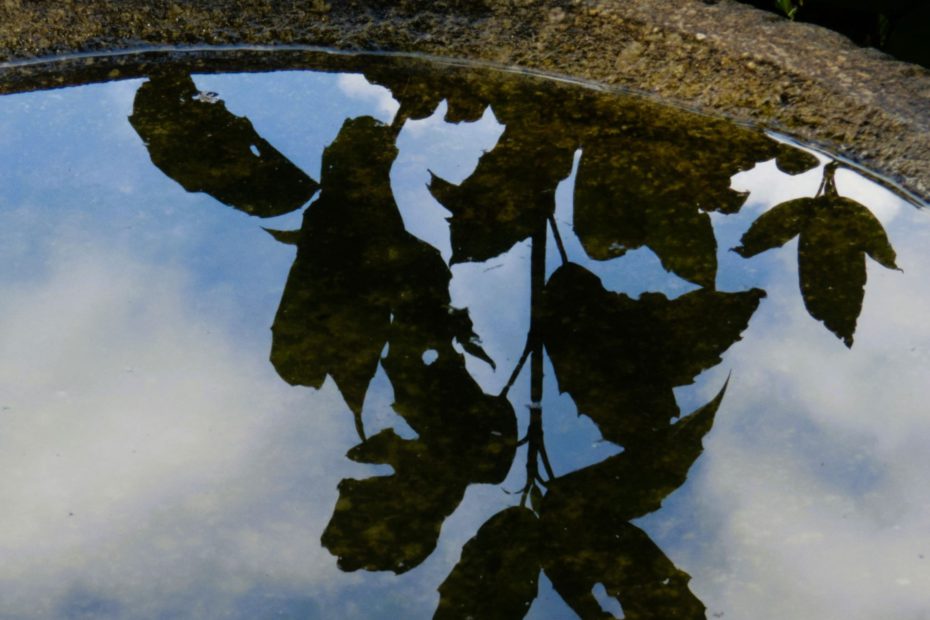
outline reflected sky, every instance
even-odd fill
[[[344,456],[358,441],[351,413],[331,377],[318,389],[287,385],[269,362],[273,323],[296,251],[262,229],[300,230],[302,211],[259,220],[201,193],[189,193],[155,166],[129,119],[141,80],[0,97],[0,413],[0,616],[12,618],[431,618],[439,600],[438,588],[459,560],[464,544],[495,514],[519,502],[527,447],[521,447],[502,484],[472,484],[442,529],[436,551],[409,573],[343,572],[319,540],[337,504],[339,480],[389,473],[389,466],[355,463]],[[707,618],[930,619],[930,450],[930,413],[924,401],[930,360],[930,280],[925,273],[930,245],[930,218],[889,192],[842,168],[835,176],[839,192],[867,206],[884,226],[902,272],[867,261],[868,283],[852,349],[807,312],[798,287],[798,239],[747,260],[731,251],[761,214],[790,199],[815,195],[822,181],[823,167],[790,177],[769,160],[733,177],[731,186],[750,195],[738,214],[710,213],[717,240],[717,289],[728,293],[759,287],[767,293],[740,340],[725,352],[722,362],[673,392],[683,413],[710,402],[730,378],[725,396],[686,484],[667,497],[661,510],[633,520],[691,580],[690,589],[707,607]],[[231,113],[248,118],[259,135],[311,178],[321,181],[323,154],[347,119],[368,115],[390,125],[401,106],[388,89],[357,74],[283,73],[192,76],[198,90],[217,93]],[[407,232],[436,248],[446,262],[453,254],[447,211],[429,191],[430,173],[457,185],[469,178],[505,132],[493,106],[472,122],[448,123],[444,101],[430,117],[405,121],[395,140],[399,153],[390,170],[391,187]],[[495,368],[466,354],[467,370],[485,393],[498,394],[518,362],[530,327],[532,243],[523,239],[493,259],[451,265],[451,306],[466,309]],[[568,258],[598,276],[606,290],[635,297],[657,291],[674,300],[699,286],[675,274],[645,245],[608,261],[591,259],[573,229],[573,192],[585,149],[578,147],[570,174],[556,189],[554,214]],[[544,367],[543,425],[552,468],[560,476],[620,453],[560,389],[549,360]],[[392,409],[393,384],[380,366],[366,394],[362,414],[368,437],[390,427],[408,439],[415,433]],[[566,618],[574,615],[543,574],[528,619]],[[530,424],[529,364],[509,390],[521,438]],[[550,230],[545,264],[550,277],[562,260]],[[620,611],[598,585],[594,594],[607,610]]]

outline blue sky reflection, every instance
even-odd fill
[[[299,228],[299,212],[261,223],[202,194],[189,194],[155,167],[128,121],[139,80],[0,98],[0,264],[0,446],[0,616],[14,618],[332,618],[430,617],[438,600],[437,587],[458,560],[462,546],[488,517],[514,503],[523,479],[521,452],[503,486],[473,485],[445,525],[437,549],[422,565],[403,575],[341,572],[319,541],[336,501],[338,480],[386,470],[354,463],[343,456],[356,441],[351,416],[331,379],[320,391],[286,385],[268,362],[271,325],[295,251],[261,230]],[[719,290],[736,291],[758,285],[769,293],[743,336],[718,365],[675,393],[684,412],[711,400],[732,371],[730,388],[687,484],[669,497],[663,509],[638,521],[673,561],[692,576],[691,588],[712,613],[734,618],[917,619],[930,617],[930,449],[930,411],[925,403],[930,350],[929,217],[847,170],[836,175],[840,192],[869,206],[886,227],[903,273],[869,263],[865,301],[851,351],[805,311],[798,291],[796,241],[747,261],[729,251],[758,215],[787,198],[815,194],[821,170],[790,179],[768,161],[734,178],[734,186],[752,193],[739,215],[713,217],[719,245]],[[249,117],[259,134],[318,181],[322,154],[346,118],[367,114],[389,123],[398,107],[388,91],[355,75],[286,72],[261,75],[193,76],[199,88],[218,92],[233,113]],[[454,183],[465,179],[503,131],[491,109],[476,123],[446,124],[443,103],[433,117],[407,123],[398,140],[400,154],[391,173],[394,192],[409,231],[450,256],[447,214],[425,189],[429,169]],[[522,242],[494,260],[453,266],[452,304],[467,307],[497,370],[469,357],[468,369],[487,392],[500,390],[519,356],[528,327],[529,245]],[[589,260],[571,230],[573,173],[558,190],[556,216],[570,257],[600,276],[607,288],[634,296],[656,290],[675,298],[695,287],[666,271],[647,248],[606,263]],[[571,471],[617,452],[559,390],[547,365],[544,406],[547,441],[556,473]],[[391,385],[379,370],[363,411],[371,431],[404,423],[390,410]],[[544,579],[528,618],[566,618],[571,613]],[[511,394],[523,430],[527,424],[528,382],[519,380]],[[550,242],[550,267],[559,256]]]

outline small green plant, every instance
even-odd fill
[[[775,0],[777,7],[783,12],[784,12],[789,19],[794,20],[794,19],[799,7],[803,5],[803,0],[797,0],[797,4],[795,4],[795,0]]]

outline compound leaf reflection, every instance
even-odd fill
[[[200,93],[191,78],[185,74],[173,75],[153,76],[138,89],[129,121],[144,142],[155,165],[189,192],[205,192],[222,202],[252,215],[270,217],[293,211],[307,202],[317,189],[317,184],[260,136],[247,118],[234,115],[212,94]]]
[[[646,441],[630,444],[624,452],[597,464],[560,477],[550,483],[540,511],[546,550],[542,565],[556,590],[582,618],[614,617],[602,611],[591,591],[598,582],[623,606],[624,619],[705,618],[704,606],[688,589],[689,576],[674,565],[645,533],[628,522],[658,509],[665,497],[684,483],[689,469],[702,451],[702,439],[710,429],[725,391],[725,385],[715,399],[676,424],[657,433]]]
[[[733,250],[747,258],[781,245],[799,235],[798,258],[800,289],[805,306],[812,317],[819,320],[848,346],[852,347],[857,321],[862,307],[867,277],[865,259],[866,253],[886,268],[896,269],[896,255],[881,224],[867,208],[853,200],[838,195],[833,178],[835,165],[825,167],[824,193],[813,198],[800,198],[780,204],[758,218],[744,235],[739,246]]]
[[[463,547],[461,558],[445,581],[439,586],[440,602],[434,617],[438,620],[468,618],[486,618],[517,619],[525,617],[532,602],[536,598],[540,568],[540,553],[539,520],[531,510],[518,506],[509,508],[491,517]]]
[[[733,293],[697,290],[670,301],[662,294],[644,294],[638,299],[606,291],[596,276],[578,265],[569,263],[557,269],[546,284],[542,328],[545,345],[554,366],[560,389],[571,394],[580,412],[593,419],[606,439],[624,445],[666,428],[679,413],[672,387],[689,384],[698,373],[719,363],[723,352],[738,340],[765,293],[758,289]]]

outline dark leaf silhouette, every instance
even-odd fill
[[[414,440],[402,440],[389,430],[371,438],[348,454],[355,460],[393,465],[394,475],[363,480],[344,479],[339,485],[340,499],[321,541],[338,559],[343,570],[391,570],[400,574],[420,564],[434,549],[443,520],[455,510],[470,483],[499,483],[504,479],[512,461],[516,443],[516,422],[513,410],[507,399],[484,394],[466,371],[463,358],[430,327],[429,313],[408,314],[402,307],[395,316],[389,356],[382,362],[395,390],[394,408],[420,436]],[[424,361],[423,352],[436,351],[436,360]],[[426,318],[420,325],[405,322]],[[421,308],[413,299],[410,307]]]
[[[556,515],[568,522],[577,522],[589,518],[594,522],[608,523],[636,519],[659,509],[663,500],[685,482],[688,471],[702,452],[702,441],[713,425],[715,416],[726,390],[725,384],[714,399],[677,422],[640,441],[631,443],[623,452],[594,465],[563,475],[550,482],[543,502],[542,511],[548,520]]]
[[[320,387],[327,374],[332,376],[352,411],[360,415],[366,391],[388,338],[391,310],[396,288],[392,250],[408,238],[390,188],[388,174],[397,152],[390,129],[367,117],[346,121],[336,140],[324,151],[321,195],[307,210],[297,240],[297,252],[272,329],[273,337],[271,360],[281,377],[291,384]]]
[[[342,569],[391,570],[400,574],[420,564],[434,549],[443,520],[455,510],[470,483],[499,483],[507,475],[516,447],[516,417],[507,399],[484,394],[466,370],[463,357],[450,345],[459,323],[448,307],[448,270],[437,251],[424,247],[421,261],[437,267],[431,287],[430,270],[422,267],[406,280],[411,286],[395,305],[388,356],[381,361],[394,388],[394,409],[419,434],[416,440],[404,440],[386,430],[353,449],[348,456],[358,461],[391,464],[396,472],[390,476],[340,482],[340,498],[321,542],[338,557]],[[423,353],[433,353],[436,359],[427,359]],[[438,287],[438,280],[445,282],[446,288]]]
[[[460,70],[453,73],[432,71],[422,72],[415,72],[407,68],[400,70],[390,64],[375,64],[364,69],[364,75],[369,82],[384,86],[390,90],[392,95],[401,105],[397,115],[403,119],[419,120],[431,116],[444,99],[447,103],[446,121],[455,123],[459,122],[476,121],[482,117],[489,104],[488,100],[474,85],[482,78],[472,75],[468,69]]]
[[[631,250],[647,246],[655,252],[666,269],[690,281],[713,288],[716,276],[716,242],[709,216],[699,210],[693,203],[676,196],[661,201],[662,184],[668,180],[648,174],[656,165],[653,153],[639,151],[643,146],[629,140],[592,141],[585,144],[576,182],[574,227],[587,253],[594,259],[605,260],[620,256]],[[653,187],[643,187],[650,182]]]
[[[554,127],[527,121],[538,119],[538,115],[509,123],[494,149],[482,156],[474,173],[458,186],[433,175],[429,187],[432,194],[453,216],[449,219],[453,253],[452,262],[484,261],[506,252],[515,244],[531,236],[555,209],[555,191],[560,181],[569,176],[577,143]]]
[[[624,620],[702,620],[706,618],[704,605],[688,588],[690,576],[678,568],[644,532],[632,524],[620,522],[605,528],[594,523],[586,525],[589,529],[580,530],[574,542],[566,542],[562,548],[558,539],[552,539],[554,557],[543,567],[555,589],[571,608],[583,619],[596,618],[612,619],[617,617],[602,609],[592,592],[595,585],[602,582],[609,596],[621,602]]]
[[[621,126],[607,124],[585,137],[575,188],[574,227],[587,254],[597,260],[607,260],[644,246],[653,250],[667,270],[702,286],[713,288],[717,271],[716,243],[708,211],[737,212],[748,194],[730,189],[730,177],[758,162],[777,157],[778,165],[793,174],[817,166],[817,159],[803,151],[775,142],[758,132],[717,121],[709,121],[700,126],[677,118],[660,119],[627,118]]]
[[[318,188],[317,184],[266,141],[257,134],[249,120],[230,113],[223,102],[199,92],[187,74],[152,77],[137,90],[130,122],[144,142],[155,165],[189,192],[205,192],[222,202],[252,215],[270,217],[293,211],[306,203]]]
[[[660,294],[644,294],[638,299],[606,291],[596,276],[578,265],[569,263],[557,269],[546,285],[542,326],[543,338],[556,373],[560,389],[572,396],[580,413],[592,417],[606,439],[624,445],[637,442],[656,431],[666,428],[679,413],[672,388],[690,383],[696,375],[720,362],[722,353],[738,340],[765,293],[758,289],[732,294],[701,289],[671,300]]]
[[[744,235],[739,246],[733,250],[747,258],[784,244],[795,236],[799,236],[798,257],[800,288],[804,304],[811,316],[820,321],[848,346],[852,346],[858,317],[861,311],[867,277],[865,259],[866,253],[886,268],[896,269],[896,256],[880,223],[866,207],[850,199],[838,195],[833,180],[835,165],[825,167],[824,193],[813,198],[800,198],[780,204],[758,218]]]
[[[676,424],[657,433],[646,441],[628,446],[625,452],[594,465],[563,476],[551,482],[542,504],[541,519],[546,547],[544,570],[558,592],[581,618],[613,618],[602,610],[591,592],[594,586],[601,582],[609,595],[617,599],[623,607],[624,619],[705,618],[704,606],[688,589],[689,576],[674,565],[646,534],[627,522],[658,509],[665,497],[684,483],[689,469],[702,451],[702,439],[710,429],[725,391],[725,385],[715,399]]]
[[[515,414],[508,401],[483,394],[464,369],[464,359],[441,356],[430,364],[403,354],[392,360],[395,354],[392,342],[391,355],[384,362],[395,389],[395,408],[421,436],[414,440],[403,440],[390,431],[383,431],[352,450],[349,457],[363,462],[391,464],[394,469],[394,475],[360,480],[347,479],[339,483],[340,498],[322,539],[323,545],[339,558],[339,566],[345,570],[390,570],[400,574],[420,564],[434,550],[443,520],[455,510],[470,483],[500,483],[506,476],[514,455],[516,440]]]
[[[330,374],[358,419],[367,390],[389,336],[393,316],[411,315],[396,324],[417,327],[423,340],[419,356],[428,348],[451,347],[452,339],[460,340],[467,351],[492,363],[479,345],[466,311],[450,307],[448,288],[451,273],[435,249],[406,232],[390,186],[390,169],[397,152],[392,129],[369,117],[347,120],[335,141],[324,152],[321,196],[306,211],[300,233],[273,231],[276,239],[297,245],[297,254],[274,322],[271,360],[280,375],[291,384],[319,387]]]
[[[421,241],[415,240],[415,247],[421,250],[419,264],[411,260],[402,280],[407,289],[401,287],[393,305],[388,355],[380,361],[394,389],[394,409],[418,435],[418,439],[431,451],[438,467],[465,473],[468,480],[476,482],[500,482],[507,473],[516,443],[516,420],[512,406],[505,397],[485,394],[466,369],[464,357],[451,344],[461,330],[461,311],[449,306],[448,285],[450,273],[437,251]]]
[[[486,395],[466,370],[464,356],[453,348],[454,339],[481,358],[490,361],[476,340],[468,314],[451,306],[448,288],[452,274],[436,249],[404,231],[390,191],[388,175],[390,162],[358,168],[359,157],[377,157],[371,153],[380,151],[376,137],[361,135],[356,147],[368,155],[346,152],[346,168],[355,160],[357,178],[350,186],[358,193],[339,202],[338,217],[350,218],[348,232],[328,233],[335,238],[349,234],[354,235],[345,254],[331,267],[334,249],[316,243],[314,262],[336,271],[344,282],[348,277],[359,283],[359,296],[354,308],[337,307],[338,314],[355,317],[359,307],[381,312],[377,345],[364,352],[357,344],[348,354],[364,353],[372,375],[387,341],[389,354],[380,361],[394,389],[394,409],[419,436],[407,441],[386,430],[350,451],[350,459],[392,465],[394,475],[359,480],[349,479],[339,482],[340,498],[322,539],[344,570],[391,570],[400,574],[418,565],[433,551],[444,519],[458,506],[469,483],[500,483],[509,469],[516,445],[516,422],[513,408],[505,398]],[[328,200],[328,172],[344,166],[329,167],[324,155],[323,189],[319,203]],[[368,119],[357,129],[362,134],[390,129]],[[326,330],[317,337],[332,340],[338,335]],[[314,353],[309,350],[296,350],[298,360]],[[361,326],[371,334],[372,324]],[[301,309],[296,314],[298,319],[307,312]],[[346,276],[346,265],[354,269]],[[346,212],[357,208],[359,215]],[[319,320],[312,329],[320,330]]]
[[[540,552],[539,521],[533,512],[523,507],[511,507],[490,518],[463,548],[461,558],[451,573],[439,587],[440,601],[434,619],[489,618],[512,619],[524,618],[537,594],[538,577],[540,570]]]
[[[434,550],[442,521],[460,502],[465,487],[450,485],[443,475],[431,468],[429,448],[422,442],[402,439],[389,429],[372,436],[347,454],[354,461],[392,465],[395,474],[358,480],[345,478],[338,484],[339,496],[332,517],[321,537],[322,545],[339,558],[339,565],[342,570],[390,570],[399,574],[411,569],[421,563]]]
[[[804,227],[805,221],[810,214],[813,198],[800,198],[781,203],[757,218],[748,231],[743,235],[740,246],[732,250],[747,258],[767,250],[782,246],[799,234]]]
[[[441,444],[454,442],[455,458],[460,466],[468,467],[470,472],[479,473],[482,482],[504,477],[509,460],[502,471],[497,465],[498,441],[489,443],[489,437],[497,437],[506,444],[515,441],[516,431],[514,411],[506,398],[485,394],[467,372],[463,357],[450,347],[439,352],[439,357],[430,363],[423,362],[421,353],[410,354],[393,339],[390,354],[382,362],[394,389],[395,398],[394,409],[425,442]],[[485,473],[484,466],[492,461],[495,465]]]

